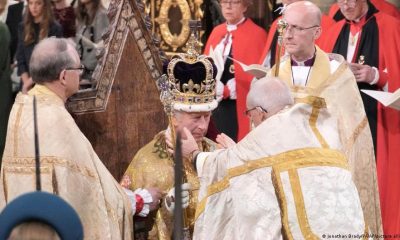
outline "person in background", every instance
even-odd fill
[[[97,65],[97,55],[103,44],[102,35],[107,29],[109,25],[109,20],[106,13],[106,10],[102,4],[101,0],[78,0],[78,6],[76,10],[77,23],[76,46],[78,52],[85,69],[82,79],[81,85],[87,87],[94,86],[95,80],[91,77]]]
[[[400,88],[400,20],[395,18],[376,8],[374,4],[367,0],[337,0],[342,19],[333,25],[324,37],[321,47],[326,51],[340,54],[347,60],[354,75],[359,89],[393,92]],[[399,170],[400,166],[400,148],[396,147],[400,145],[400,112],[394,109],[386,108],[371,97],[361,92],[363,103],[371,130],[374,142],[376,157],[380,199],[381,203],[384,234],[395,234],[400,232],[400,190],[397,186],[400,182]]]
[[[7,129],[7,125],[9,113],[11,109],[12,103],[11,74],[10,63],[10,57],[9,59],[10,51],[10,43],[11,37],[7,25],[0,21],[0,114],[0,160],[2,156],[4,148]],[[0,0],[0,15],[4,11],[7,1],[8,0]],[[0,161],[0,168],[1,166],[1,159]]]
[[[395,6],[388,2],[384,0],[370,0],[371,3],[379,10],[398,19],[400,18],[400,12]],[[339,5],[337,3],[333,3],[329,10],[329,17],[330,17],[336,21],[339,21],[343,19],[343,14],[341,13]]]
[[[291,88],[292,93],[296,101],[302,101],[303,97],[314,96],[324,98],[326,102],[329,113],[337,118],[339,125],[338,129],[342,140],[342,152],[346,154],[355,184],[359,192],[364,193],[360,195],[362,205],[367,224],[373,233],[380,234],[381,230],[380,205],[379,205],[375,162],[373,144],[371,135],[361,97],[353,74],[344,58],[338,54],[328,54],[321,50],[314,42],[321,36],[321,10],[316,5],[309,1],[301,1],[290,4],[286,9],[282,17],[285,27],[283,34],[283,44],[288,55],[282,58],[281,62],[274,65],[268,75],[273,76],[277,67],[279,67],[279,78],[287,83]],[[330,146],[329,142],[320,139],[322,145],[326,147]],[[317,117],[318,113],[316,111],[313,117]],[[316,121],[310,117],[310,121]]]
[[[61,25],[54,20],[50,0],[28,0],[27,10],[25,12],[24,20],[18,25],[18,35],[17,60],[18,74],[21,78],[22,82],[22,92],[25,93],[32,87],[33,83],[29,71],[29,64],[33,49],[38,42],[49,37],[62,37],[63,34]]]
[[[279,32],[278,34],[277,27],[278,21],[282,19],[282,15],[273,22],[268,33],[268,37],[267,42],[261,55],[259,62],[261,64],[267,68],[271,68],[275,63],[275,60],[277,52],[279,46],[278,43],[278,38]],[[325,15],[322,15],[321,24],[322,34],[332,25],[334,24],[334,20],[329,17]],[[283,5],[282,13],[287,6],[292,3],[300,1],[301,0],[284,0],[281,2],[285,5]],[[284,55],[284,48],[282,48],[281,55],[281,56]],[[317,46],[319,42],[319,39],[316,40]]]
[[[136,189],[132,191],[125,191],[115,180],[94,151],[92,145],[82,133],[65,107],[66,100],[78,91],[80,78],[83,70],[77,51],[66,39],[52,38],[47,38],[38,43],[33,50],[30,65],[30,71],[35,85],[27,94],[19,93],[11,110],[0,178],[0,210],[6,207],[9,202],[25,193],[33,191],[36,186],[35,162],[33,103],[35,96],[37,104],[37,134],[39,141],[42,191],[53,193],[62,198],[74,208],[81,219],[86,239],[132,239],[133,227],[132,219],[135,214],[140,214],[144,208],[148,211],[158,208],[161,194],[156,191],[147,191],[143,189]]]
[[[19,24],[23,19],[23,13],[25,1],[23,0],[11,0],[8,7],[8,12],[7,14],[6,23],[9,29],[11,35],[10,50],[10,63],[13,64],[15,63],[15,57],[17,49],[18,43],[18,32]]]
[[[250,86],[252,76],[244,72],[238,63],[233,61],[231,58],[235,59],[246,64],[250,64],[258,62],[261,53],[266,43],[267,35],[265,31],[254,23],[250,18],[246,18],[245,14],[248,8],[252,4],[252,0],[221,0],[220,2],[223,16],[226,20],[226,22],[215,27],[207,41],[204,53],[209,56],[212,48],[214,50],[213,57],[218,69],[217,84],[217,98],[219,101],[219,105],[217,109],[213,111],[212,119],[219,131],[226,134],[236,141],[241,139],[248,133],[250,126],[248,119],[244,116],[245,106],[245,98]]]
[[[68,5],[66,0],[52,0],[54,17],[59,22],[63,29],[63,37],[66,38],[72,38],[74,41],[76,34],[76,17],[74,9],[72,5]]]

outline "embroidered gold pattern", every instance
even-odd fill
[[[274,167],[279,172],[294,168],[299,168],[315,166],[333,166],[348,169],[347,161],[345,157],[341,152],[332,149],[314,148],[305,148],[303,149],[293,150],[269,157],[262,158],[257,160],[249,161],[243,165],[229,169],[228,168],[227,174],[223,179],[209,186],[207,190],[207,196],[203,198],[197,206],[195,220],[199,217],[204,210],[206,205],[207,199],[211,196],[228,188],[230,179],[264,167]]]
[[[312,112],[309,119],[309,123],[312,130],[314,134],[320,143],[323,148],[329,148],[329,146],[320,132],[317,127],[317,121],[320,109],[321,108],[316,107],[312,107]]]
[[[271,173],[272,181],[276,194],[278,197],[278,202],[281,210],[282,224],[282,234],[284,238],[284,239],[293,240],[293,237],[289,227],[289,223],[287,206],[286,197],[284,193],[283,187],[280,176],[278,175],[281,174],[274,169],[276,168],[273,168]]]
[[[18,133],[19,129],[20,128],[16,127],[20,125],[21,114],[22,116],[23,105],[21,104],[19,104],[16,120],[14,124],[14,156],[17,156],[18,150]]]
[[[346,141],[345,150],[346,153],[348,153],[353,146],[358,137],[365,128],[367,125],[368,121],[367,117],[364,117],[360,123],[357,126],[353,132],[353,133],[350,138]]]
[[[85,167],[80,166],[77,164],[67,160],[55,157],[49,156],[42,156],[40,160],[41,164],[41,169],[45,172],[50,173],[50,168],[54,165],[63,166],[80,173],[88,177],[93,178],[97,178],[96,173]],[[6,170],[12,172],[25,173],[35,173],[35,161],[34,157],[21,157],[19,158],[12,158],[14,159],[6,158],[4,160],[4,167],[8,169]]]
[[[313,233],[309,224],[305,207],[304,200],[300,183],[300,180],[296,169],[291,169],[288,171],[290,183],[293,195],[298,220],[300,228],[304,238],[306,239],[315,240],[319,238]]]
[[[183,92],[190,94],[199,94],[201,92],[201,88],[199,84],[194,84],[193,80],[191,78],[187,84],[186,83],[182,85],[182,88]]]

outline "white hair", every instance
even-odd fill
[[[258,80],[254,81],[251,86],[250,90],[247,96],[247,108],[261,107],[268,112],[273,114],[279,111],[285,107],[289,105],[293,105],[294,101],[289,88],[284,82],[279,79],[275,77],[268,77]]]

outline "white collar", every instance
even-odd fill
[[[230,32],[236,30],[238,25],[244,22],[246,18],[244,16],[238,23],[234,24],[228,24],[227,22],[226,26],[227,24],[227,31]]]

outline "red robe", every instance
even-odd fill
[[[385,234],[389,234],[400,233],[400,135],[400,111],[389,108],[385,108],[382,104],[378,104],[377,149],[377,171],[381,205],[383,226]],[[379,12],[374,14],[378,28],[379,38],[379,64],[378,68],[381,77],[377,85],[380,87],[384,85],[387,80],[388,84],[388,91],[393,92],[400,88],[400,21],[382,12]],[[331,27],[326,36],[321,46],[326,52],[332,52],[339,35],[346,22],[342,20]],[[381,72],[387,68],[387,74]]]
[[[262,64],[271,48],[271,44],[273,43],[274,37],[277,30],[277,24],[280,18],[281,20],[282,16],[278,18],[272,23],[272,24],[269,31],[268,36],[267,42],[262,53],[261,57],[259,61],[259,64]],[[322,33],[322,34],[334,24],[335,22],[333,19],[325,15],[322,15],[321,23]],[[320,38],[316,40],[316,44],[319,45],[320,41],[321,38]],[[283,55],[283,52],[281,52],[281,55]],[[284,51],[284,49],[281,50]]]
[[[384,0],[370,0],[375,7],[379,10],[394,17],[398,19],[400,19],[400,12],[395,6],[390,3],[389,3]],[[332,18],[333,19],[335,15],[339,10],[339,7],[337,3],[334,3],[331,7],[329,11],[328,16]]]
[[[232,32],[232,52],[233,58],[248,65],[258,62],[261,53],[266,43],[267,35],[265,31],[254,23],[251,19],[247,19],[241,24],[239,24],[236,30]],[[244,113],[246,109],[246,99],[253,76],[244,72],[240,66],[235,61],[234,65],[236,85],[237,100],[236,101],[237,107],[238,129],[238,140],[240,140],[249,132],[250,128],[249,120]],[[208,55],[211,47],[215,48],[220,43],[227,33],[226,23],[223,23],[214,28],[208,39],[205,49],[205,54]]]

